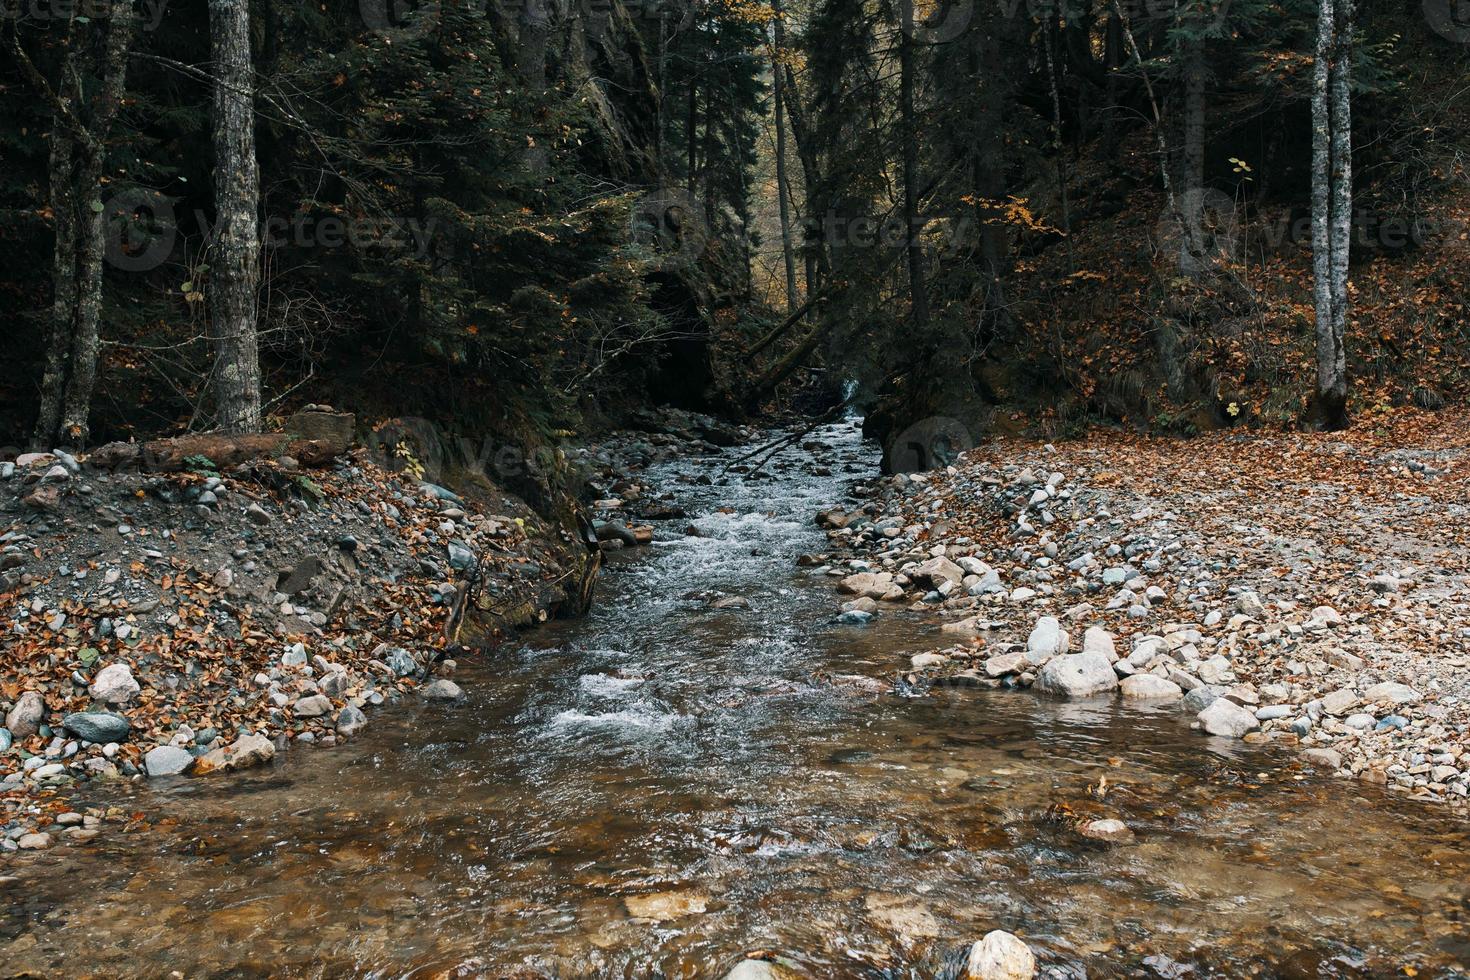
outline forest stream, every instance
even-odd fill
[[[350,976],[721,977],[752,953],[778,959],[800,976],[819,978],[954,978],[970,943],[996,928],[1017,933],[1036,951],[1044,976],[1091,976],[1457,976],[1470,959],[1470,838],[1452,817],[1303,769],[1286,751],[1192,733],[1175,708],[1047,700],[1029,693],[953,688],[914,692],[896,681],[909,655],[935,644],[937,627],[915,612],[887,612],[865,627],[834,623],[830,582],[794,561],[826,544],[813,512],[844,499],[847,481],[876,472],[876,453],[849,419],[811,434],[824,450],[789,449],[758,475],[721,472],[743,449],[658,466],[652,482],[672,490],[700,531],[611,558],[590,617],[552,625],[459,670],[466,700],[387,710],[362,737],[331,750],[293,749],[270,768],[234,777],[91,790],[90,804],[147,809],[147,824],[24,867],[4,892],[8,914],[0,923],[0,976]],[[1134,829],[1130,844],[1103,844],[1076,833],[1077,817],[1107,813]],[[714,608],[718,596],[743,596],[751,608]]]

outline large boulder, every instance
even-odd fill
[[[961,567],[943,556],[938,556],[922,563],[909,574],[912,579],[928,581],[932,587],[937,588],[945,582],[949,582],[957,585],[962,583],[965,573]]]
[[[267,764],[275,757],[275,746],[271,740],[260,735],[244,735],[231,745],[210,752],[196,761],[193,771],[195,775],[204,775],[217,772],[227,772]]]
[[[1227,692],[1228,688],[1218,685],[1197,684],[1197,686],[1189,689],[1183,699],[1183,709],[1197,713],[1202,711]]]
[[[353,444],[355,429],[355,416],[350,413],[336,411],[329,406],[321,405],[309,405],[290,416],[284,430],[296,440],[318,444],[327,458],[334,458],[344,453]]]
[[[1118,678],[1107,658],[1099,653],[1078,653],[1080,654],[1057,656],[1044,666],[1038,674],[1035,686],[1040,692],[1072,698],[1088,697],[1114,690],[1118,687]]]
[[[1098,653],[1107,657],[1110,662],[1115,662],[1118,658],[1113,635],[1106,630],[1096,626],[1092,626],[1085,631],[1082,643],[1082,652],[1089,653]]]
[[[1136,700],[1179,700],[1183,694],[1182,688],[1174,682],[1153,674],[1137,674],[1123,679],[1119,685],[1122,698]]]
[[[1397,705],[1416,703],[1423,699],[1419,693],[1409,686],[1395,682],[1384,682],[1370,687],[1363,693],[1363,700],[1370,703],[1379,702]]]
[[[114,663],[102,669],[97,673],[90,686],[89,691],[93,698],[107,704],[116,706],[128,704],[140,691],[140,687],[134,678],[130,666],[125,663]]]
[[[368,726],[368,720],[364,712],[351,703],[343,707],[338,717],[336,725],[337,733],[345,737],[352,737],[358,734]]]
[[[1042,665],[1052,658],[1066,652],[1069,647],[1069,638],[1067,632],[1061,628],[1059,620],[1053,616],[1042,616],[1038,621],[1028,637],[1027,644],[1027,658],[1033,664]]]
[[[46,707],[43,696],[38,691],[27,691],[21,694],[6,717],[6,727],[15,739],[23,741],[37,734],[46,714]]]
[[[187,771],[194,763],[194,756],[184,749],[173,745],[162,745],[150,750],[144,757],[144,765],[147,775],[151,778],[179,775]]]
[[[965,966],[965,980],[1029,980],[1036,975],[1037,969],[1034,954],[1022,940],[1008,932],[997,930],[989,933],[981,940],[972,945]]]
[[[457,701],[463,697],[463,690],[452,681],[445,679],[438,679],[419,689],[420,696],[427,700],[445,702]]]
[[[1225,697],[1219,697],[1197,715],[1198,719],[1204,730],[1210,734],[1223,737],[1240,738],[1247,734],[1260,728],[1259,722],[1253,713]]]
[[[839,584],[839,589],[843,592],[861,597],[865,596],[874,599],[883,599],[894,586],[893,575],[887,572],[861,572],[845,577]]]
[[[80,712],[67,715],[62,722],[64,728],[85,741],[101,745],[128,740],[132,725],[127,718],[120,715],[103,712]]]

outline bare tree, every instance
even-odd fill
[[[249,0],[209,0],[209,12],[214,61],[214,187],[217,216],[217,232],[211,274],[211,338],[215,352],[214,383],[219,428],[231,432],[257,431],[261,426],[261,379],[256,318],[260,269],[259,211],[259,178],[254,135],[254,82],[251,50]]]
[[[899,0],[900,24],[899,52],[900,74],[900,100],[902,156],[903,207],[908,273],[911,301],[911,323],[919,329],[928,325],[929,311],[924,268],[924,257],[918,213],[919,182],[918,171],[918,137],[914,92],[915,73],[913,36],[915,29],[913,0]]]
[[[1317,363],[1317,402],[1325,428],[1340,429],[1348,426],[1345,333],[1348,304],[1347,283],[1352,221],[1351,98],[1350,86],[1353,48],[1354,0],[1319,0],[1312,105],[1313,126],[1312,211]]]
[[[798,307],[795,261],[791,229],[790,210],[787,193],[785,112],[783,102],[785,35],[781,0],[773,0],[773,36],[772,65],[775,141],[775,171],[788,315]]]
[[[75,15],[67,22],[59,86],[53,88],[12,34],[13,49],[25,75],[52,108],[49,191],[55,236],[53,259],[53,304],[41,385],[40,409],[32,440],[36,448],[46,448],[62,440],[85,446],[90,436],[89,416],[97,369],[106,219],[102,191],[108,137],[124,94],[128,51],[134,30],[134,16],[130,3],[112,5],[100,64],[83,68],[82,61],[90,47]],[[95,73],[102,81],[88,108],[85,102],[82,83],[83,73]]]

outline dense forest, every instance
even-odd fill
[[[1030,426],[1061,435],[1101,420],[1184,434],[1230,425],[1339,426],[1379,405],[1438,406],[1466,391],[1464,110],[1459,99],[1470,35],[1449,0],[1402,4],[1340,0],[898,0],[659,0],[356,2],[37,3],[6,5],[0,125],[5,371],[0,407],[12,443],[86,445],[184,429],[255,428],[301,401],[331,402],[371,418],[418,415],[460,431],[540,444],[617,421],[644,404],[664,403],[736,416],[790,403],[814,412],[849,397],[887,440],[917,420],[952,419],[968,433]]]

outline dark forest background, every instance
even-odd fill
[[[618,422],[651,403],[739,415],[788,406],[816,412],[850,395],[884,438],[927,417],[955,418],[972,433],[1027,428],[1063,435],[1101,421],[1183,434],[1226,425],[1315,425],[1312,218],[1313,66],[1321,10],[1316,0],[967,0],[915,7],[906,0],[694,0],[438,0],[252,1],[248,6],[263,241],[257,319],[267,416],[318,401],[374,417],[421,415],[456,431],[544,443]],[[214,425],[209,327],[214,223],[210,19],[204,3],[137,2],[116,106],[109,106],[109,1],[7,0],[0,38],[0,332],[0,443],[32,440],[55,301],[57,92],[95,139],[95,184],[79,188],[78,207],[106,223],[90,443]],[[1466,284],[1467,25],[1450,2],[1364,2],[1354,10],[1351,303],[1347,341],[1351,415],[1463,399],[1470,379]]]

